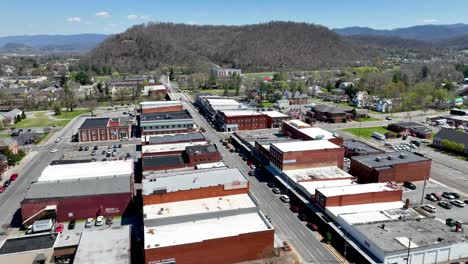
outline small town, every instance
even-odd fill
[[[310,264],[314,263],[401,264],[468,264],[468,45],[459,43],[468,35],[468,22],[452,24],[433,22],[410,27],[411,23],[397,24],[387,31],[363,27],[318,26],[308,16],[305,23],[276,21],[273,14],[268,24],[246,18],[247,22],[165,23],[147,15],[134,13],[119,19],[127,22],[106,27],[107,34],[53,35],[30,34],[26,27],[0,26],[0,263],[25,264],[225,264]],[[56,28],[78,27],[97,26],[99,21],[118,19],[117,10],[127,12],[127,4],[113,4],[92,16],[68,17]],[[267,9],[274,13],[281,5],[274,0]],[[176,4],[164,3],[174,17]],[[436,0],[429,8],[443,6]],[[316,8],[338,5],[321,3]]]

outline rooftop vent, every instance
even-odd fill
[[[399,158],[404,159],[408,156],[407,155],[403,153],[400,153]]]
[[[392,155],[388,155],[387,158],[388,160],[392,160],[393,158],[393,156]]]
[[[375,159],[376,162],[380,162],[381,161],[381,157],[377,156]]]

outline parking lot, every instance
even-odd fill
[[[463,223],[468,223],[468,204],[465,204],[465,207],[461,208],[453,205],[451,209],[446,209],[438,205],[438,201],[430,201],[423,197],[423,204],[429,204],[435,207],[437,211],[434,213],[426,213],[430,216],[433,216],[441,221],[445,223],[446,219],[449,218],[459,221]],[[423,182],[417,182],[413,183],[417,186],[417,190],[409,190],[404,187],[403,196],[403,200],[410,199],[410,204],[416,208],[421,206],[421,198],[423,190]],[[453,191],[443,186],[431,181],[428,181],[425,190],[425,195],[429,193],[436,193],[440,195],[444,192],[453,192]],[[468,197],[461,196],[458,200],[464,201],[468,199]],[[450,199],[443,198],[442,201],[450,202]]]
[[[134,144],[131,144],[127,142],[99,142],[93,143],[79,144],[75,146],[73,150],[65,153],[63,157],[64,160],[72,160],[91,159],[95,159],[96,161],[115,160],[122,160],[128,158],[134,159],[138,158],[138,153]]]

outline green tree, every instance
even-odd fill
[[[60,102],[56,102],[53,107],[54,113],[54,115],[60,115],[61,113],[61,106]]]
[[[22,111],[21,118],[22,119],[26,119],[26,115],[24,111]]]
[[[75,77],[75,81],[81,83],[79,84],[83,85],[91,84],[91,79],[88,73],[83,71],[81,71],[77,73]]]
[[[69,87],[67,83],[64,87],[63,86],[65,96],[64,97],[64,103],[67,110],[67,111],[72,112],[73,112],[73,110],[77,104],[74,91],[73,88]]]
[[[170,68],[169,79],[170,81],[174,81],[175,79],[175,75],[173,67]]]
[[[430,74],[429,67],[428,69],[427,65],[424,65],[421,69],[421,79],[424,80],[428,78],[429,76],[429,72]]]
[[[288,74],[285,72],[278,72],[273,75],[273,81],[287,81],[288,79]]]
[[[260,101],[263,102],[267,94],[271,93],[272,89],[273,88],[271,83],[262,81],[259,85],[259,89]]]

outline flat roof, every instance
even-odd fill
[[[332,197],[336,196],[349,195],[365,193],[381,192],[390,191],[400,191],[399,187],[388,183],[369,183],[365,184],[357,184],[333,187],[321,188],[317,190],[322,194],[327,197]]]
[[[12,238],[6,239],[3,243],[0,248],[0,255],[17,253],[36,250],[52,248],[55,242],[57,237],[57,233],[46,233],[48,234],[32,235],[24,236],[16,238]]]
[[[423,127],[427,128],[426,126],[420,123],[414,122],[398,122],[394,123],[389,124],[391,125],[399,126],[405,128],[410,128]]]
[[[352,139],[347,139],[349,140],[344,140],[343,145],[345,148],[350,149],[356,152],[365,153],[370,153],[368,154],[376,153],[380,153],[385,152],[361,141]]]
[[[294,120],[290,120],[286,122],[288,124],[293,126],[297,128],[302,127],[308,128],[312,127],[311,125],[306,123],[302,121],[297,119],[292,119]]]
[[[53,247],[56,249],[57,248],[69,247],[78,245],[80,241],[82,233],[81,231],[68,230],[61,233],[59,233]]]
[[[255,116],[264,115],[264,114],[255,110],[218,110],[221,112],[226,116],[230,117],[235,116]]]
[[[239,184],[238,186],[242,186],[247,185],[248,181],[244,175],[236,168],[223,168],[207,171],[200,170],[202,171],[181,172],[178,174],[167,177],[159,177],[150,179],[150,176],[143,180],[142,189],[143,195],[149,195],[156,191],[158,193],[162,191],[167,192],[174,192],[184,190],[188,190],[220,185],[232,186],[236,186],[235,184]]]
[[[287,118],[290,116],[288,115],[287,115],[278,111],[264,111],[260,112],[272,118]]]
[[[464,241],[459,235],[458,233],[450,232],[450,228],[440,221],[432,218],[421,218],[423,219],[411,220],[399,220],[353,225],[366,239],[374,244],[384,252],[407,251],[409,244],[409,238],[411,238],[411,248],[419,248],[449,245]],[[386,228],[381,228],[383,223]]]
[[[306,168],[305,169],[287,170],[283,171],[283,174],[290,179],[295,182],[309,181],[313,181],[326,180],[335,179],[354,178],[354,177],[336,166],[324,166],[326,167]]]
[[[168,112],[152,113],[142,113],[140,116],[140,122],[151,122],[160,121],[177,120],[188,119],[192,119],[192,117],[189,113],[189,112],[185,110],[181,110],[181,111]]]
[[[178,142],[187,141],[198,141],[205,140],[205,137],[200,133],[178,133],[180,134],[176,134],[154,135],[142,135],[141,140],[143,142],[147,142],[150,144],[164,144]]]
[[[157,166],[155,167],[164,166],[171,166],[184,164],[184,160],[182,156],[179,154],[175,154],[173,155],[168,155],[152,156],[142,157],[142,161],[143,167],[152,166]]]
[[[376,203],[360,204],[355,205],[337,206],[331,206],[326,208],[327,213],[334,217],[336,217],[344,214],[348,214],[363,213],[377,211],[383,211],[403,208],[404,204],[402,201],[397,201],[393,202]],[[368,220],[373,221],[372,218]]]
[[[253,208],[257,207],[256,205],[247,193],[234,195],[213,197],[209,198],[191,200],[187,200],[176,202],[148,205],[143,206],[143,211],[144,219],[157,219],[188,215],[195,215],[214,212],[232,210],[237,210],[247,208]]]
[[[149,145],[143,145],[142,148],[142,153],[157,153],[161,152],[180,151],[184,151],[187,147],[191,146],[208,145],[208,141],[200,141],[198,142],[185,142],[169,144]]]
[[[110,118],[86,118],[83,122],[80,127],[80,129],[97,128],[103,128],[107,127],[109,122]]]
[[[224,168],[227,166],[221,161],[219,162],[205,163],[196,165],[196,169],[203,169],[220,168]]]
[[[299,129],[300,132],[312,138],[313,139],[318,140],[322,139],[326,140],[330,139],[335,138],[334,134],[333,133],[321,128],[317,127],[311,127],[309,128],[303,128]]]
[[[218,152],[217,148],[213,145],[196,145],[194,146],[188,146],[186,149],[186,153],[190,155],[205,154],[210,153],[214,153]]]
[[[220,105],[239,105],[241,104],[237,101],[233,99],[219,98],[205,98],[206,102],[207,100],[211,106]]]
[[[174,106],[181,105],[183,104],[179,101],[149,101],[145,102],[140,102],[140,105],[142,109],[155,108],[159,107]],[[152,87],[156,85],[148,85]],[[162,85],[158,85],[156,86],[160,86]],[[165,89],[165,86],[164,88],[161,89]]]
[[[403,208],[403,203],[400,203],[400,206],[397,208],[384,209],[384,207],[378,208],[374,205],[370,205],[374,207],[375,211],[370,211],[355,213],[348,213],[340,214],[339,217],[344,221],[351,225],[367,223],[386,221],[402,219],[410,220],[411,219],[420,219],[426,217],[411,208],[407,209]]]
[[[144,231],[144,237],[145,249],[150,248],[155,248],[201,242],[207,240],[225,237],[231,237],[249,233],[271,230],[271,226],[267,224],[259,212],[253,212],[251,213],[241,214],[198,220],[192,220],[181,223],[149,227],[145,226]]]
[[[289,152],[304,151],[313,150],[328,149],[332,149],[341,148],[335,144],[330,142],[327,140],[311,140],[309,141],[301,141],[289,142],[271,143],[271,145],[275,147],[279,150],[283,152]]]
[[[398,151],[396,152],[388,152],[380,154],[374,154],[363,156],[354,156],[350,158],[368,167],[374,168],[377,167],[388,167],[397,164],[426,161],[430,160],[430,159],[413,153],[408,151]]]
[[[130,225],[124,225],[122,226],[115,226],[100,230],[94,230],[90,229],[84,230],[79,243],[74,260],[74,264],[89,264],[102,263],[125,264],[131,264],[131,258]]]
[[[356,182],[352,179],[339,179],[335,180],[328,180],[308,181],[298,182],[296,183],[306,191],[308,195],[315,195],[316,189],[324,188],[329,187],[340,186],[349,185],[354,183]]]
[[[124,176],[129,176],[133,174],[133,160],[117,160],[113,161],[103,161],[83,163],[52,165],[54,166],[49,165],[43,170],[40,176],[37,180],[38,182],[51,181],[58,181],[82,179],[99,177]]]
[[[55,198],[72,197],[87,196],[122,193],[132,193],[131,178],[129,174],[127,177],[119,176],[121,177],[105,177],[89,178],[60,181],[48,181],[36,182],[30,185],[30,187],[26,193],[25,200],[30,199],[46,199]]]

